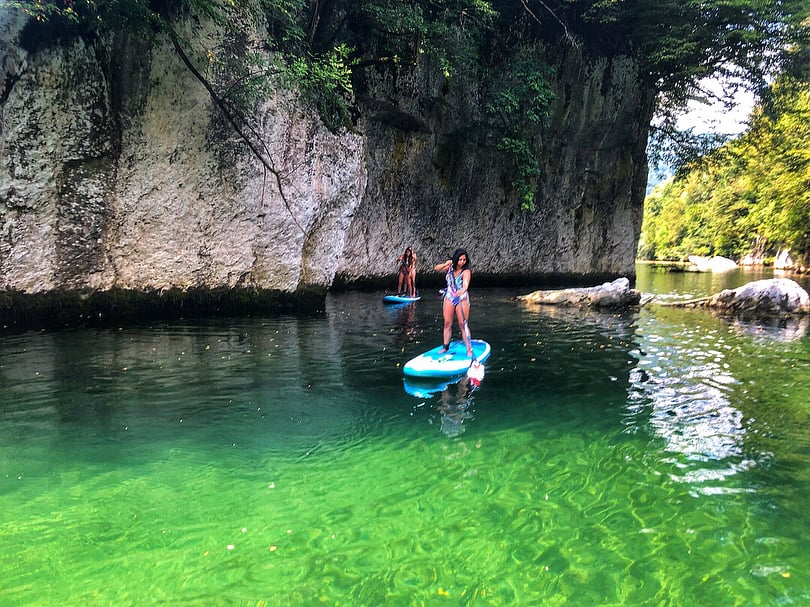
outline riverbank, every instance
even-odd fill
[[[115,290],[91,293],[63,291],[32,294],[8,291],[0,293],[0,326],[5,329],[47,328],[104,324],[115,322],[160,318],[171,319],[205,316],[226,316],[294,312],[309,313],[322,310],[326,291],[322,289],[300,290],[294,293],[270,290],[216,288],[218,289],[193,288],[153,291]]]
[[[643,265],[648,266],[654,270],[678,272],[696,271],[689,269],[695,265],[689,261],[667,260],[662,261],[658,260],[636,260],[636,265]],[[772,262],[766,260],[761,263],[752,263],[738,264],[738,268],[748,268],[768,270],[772,270],[783,273],[788,277],[793,274],[800,275],[805,275],[810,273],[810,268],[803,266],[799,266],[788,268],[776,268]]]
[[[70,290],[59,290],[40,293],[27,293],[16,291],[0,292],[0,327],[7,329],[47,328],[104,324],[124,321],[197,317],[241,316],[262,314],[297,313],[308,314],[322,311],[327,292],[369,292],[390,289],[396,285],[396,275],[351,280],[339,277],[330,289],[317,287],[301,288],[294,292],[265,289],[231,288],[207,288],[201,287],[143,291],[118,289],[94,292]],[[476,273],[474,288],[504,287],[553,288],[587,286],[598,284],[616,277],[601,275],[490,273]],[[434,291],[444,286],[444,276],[432,271],[418,274],[417,289]]]

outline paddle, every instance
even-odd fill
[[[463,307],[460,301],[455,305],[459,306],[459,310],[461,314],[463,322],[463,331],[469,343],[471,341],[471,334],[464,311]]]
[[[485,366],[475,359],[474,352],[470,364],[466,372],[466,374],[469,379],[473,389],[477,389],[480,385],[484,377],[485,371]],[[465,334],[471,348],[472,348],[471,339],[471,334],[463,308],[461,306],[460,311],[462,316]]]
[[[469,346],[472,352],[472,344],[471,331],[470,331],[462,303],[460,300],[459,302],[454,305],[459,306],[459,311],[461,315],[463,323],[463,330],[462,328],[464,342]],[[475,362],[474,351],[471,357],[471,366]]]

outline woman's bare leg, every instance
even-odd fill
[[[452,337],[452,330],[454,307],[452,303],[447,299],[443,297],[443,345],[448,346]]]

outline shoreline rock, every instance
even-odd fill
[[[675,307],[703,307],[718,311],[751,316],[761,316],[801,314],[810,314],[810,296],[799,284],[792,280],[783,278],[775,278],[750,282],[735,289],[726,289],[712,296],[679,302],[660,304]]]
[[[593,287],[572,288],[553,290],[539,290],[515,298],[518,300],[533,304],[565,306],[588,307],[609,309],[624,308],[638,305],[641,301],[641,295],[639,291],[630,288],[629,278],[622,277],[610,282],[606,282],[601,285]]]
[[[715,256],[710,258],[694,255],[689,255],[688,260],[693,266],[687,267],[688,271],[703,272],[725,272],[730,271],[738,267],[737,263],[730,259],[720,256]]]

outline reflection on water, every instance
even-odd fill
[[[727,357],[734,344],[728,342],[722,321],[706,315],[707,325],[690,326],[686,321],[674,334],[659,332],[657,326],[664,316],[615,313],[532,305],[532,312],[564,333],[567,339],[576,334],[576,344],[568,347],[573,350],[594,343],[589,352],[580,351],[578,357],[591,371],[587,380],[595,387],[600,386],[595,369],[613,369],[608,377],[620,392],[615,398],[623,402],[625,431],[632,433],[649,432],[663,441],[661,452],[661,463],[672,464],[667,473],[674,479],[687,484],[697,492],[734,490],[716,483],[748,468],[750,462],[745,454],[745,416],[734,404],[734,391],[740,384]],[[682,310],[669,314],[672,319],[680,312],[685,321],[688,314],[703,314],[700,310]],[[598,389],[603,403],[611,397],[607,387],[603,385]],[[564,368],[570,379],[575,378],[576,366],[565,363]],[[565,357],[564,349],[555,346],[556,356]]]
[[[441,417],[441,430],[447,437],[454,437],[464,432],[464,422],[473,418],[472,406],[474,389],[469,378],[466,374],[454,385],[449,386],[442,392],[439,405],[437,409]]]
[[[402,303],[398,304],[388,304],[386,307],[387,312],[394,320],[395,326],[399,331],[403,340],[408,341],[414,341],[417,336],[417,330],[416,311],[417,303]]]
[[[674,464],[672,475],[691,485],[699,492],[734,490],[714,481],[722,481],[749,467],[751,463],[745,454],[745,414],[732,404],[735,390],[741,383],[734,375],[728,356],[733,347],[726,340],[721,329],[684,328],[672,337],[651,336],[646,340],[643,352],[639,351],[639,364],[632,375],[628,401],[629,408],[648,417],[651,429],[665,441],[665,451],[671,455],[663,460]]]
[[[809,319],[802,317],[748,321],[715,315],[708,310],[663,308],[651,304],[639,313],[613,313],[519,302],[520,306],[550,328],[546,332],[563,333],[577,359],[564,365],[570,381],[576,381],[577,367],[582,363],[592,371],[607,367],[608,357],[602,357],[598,365],[587,357],[594,352],[582,347],[596,342],[600,350],[618,347],[610,376],[621,387],[626,387],[623,422],[626,433],[650,432],[661,441],[661,462],[670,466],[667,473],[672,479],[687,484],[695,494],[753,492],[749,477],[739,477],[755,468],[764,469],[771,465],[773,454],[750,437],[758,413],[750,410],[751,358],[747,356],[746,345],[767,347],[768,342],[795,342],[805,338]],[[724,275],[679,274],[669,275],[655,271],[640,272],[637,289],[660,294],[659,300],[672,301],[701,297],[765,277],[760,270],[742,270]],[[565,348],[547,336],[546,345],[558,356],[565,358]],[[599,385],[598,372],[591,378],[595,385]],[[604,388],[603,401],[609,399],[609,392]],[[585,394],[586,386],[576,386]]]
[[[689,484],[695,492],[702,494],[744,491],[754,491],[748,480],[734,480],[735,476],[757,468],[766,469],[772,464],[773,456],[769,449],[758,448],[759,434],[768,432],[756,422],[763,413],[751,400],[752,387],[764,370],[751,353],[774,342],[790,343],[805,339],[809,320],[803,317],[745,320],[718,315],[702,309],[677,310],[657,308],[653,305],[639,327],[638,366],[631,375],[628,396],[628,408],[637,422],[648,418],[650,428],[662,439],[669,455],[663,460],[673,464],[672,477]],[[672,277],[643,271],[639,275],[640,288],[663,292],[671,299],[701,297],[768,277],[762,270],[740,269],[726,276],[687,275],[685,286]]]
[[[323,363],[332,359],[335,348],[332,337],[314,322],[284,319],[267,325],[257,321],[235,326],[191,325],[180,327],[158,325],[140,328],[26,335],[7,340],[13,351],[4,354],[0,382],[4,393],[3,414],[39,410],[39,416],[24,415],[26,425],[40,418],[40,434],[50,433],[41,423],[55,424],[70,445],[80,437],[96,436],[93,442],[128,443],[143,439],[194,442],[242,447],[258,444],[283,451],[307,452],[326,441],[350,442],[365,432],[366,418],[356,400],[347,395],[336,400],[335,394],[344,392],[341,367]]]
[[[404,388],[406,393],[422,400],[412,408],[412,415],[427,415],[428,424],[434,424],[436,415],[438,414],[441,432],[448,437],[456,437],[463,433],[466,428],[464,424],[474,418],[474,392],[480,388],[484,373],[482,365],[474,378],[467,374],[441,380],[415,380],[407,377],[404,381]]]
[[[754,320],[746,320],[734,317],[729,320],[733,329],[738,333],[764,339],[787,342],[799,340],[807,336],[810,325],[810,318],[805,315],[802,316],[792,316],[784,318],[765,318]]]

